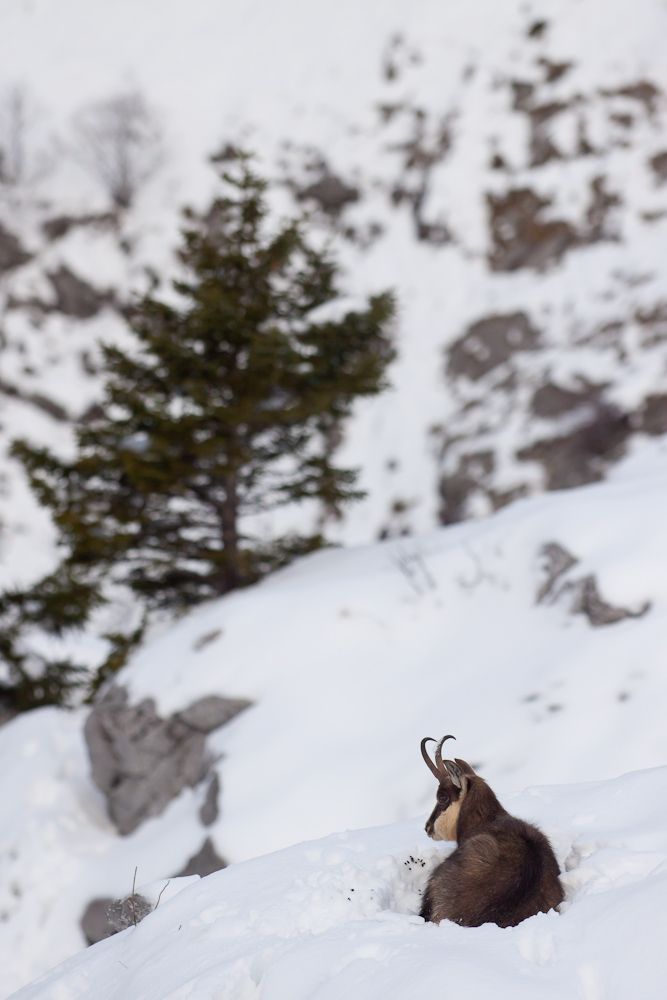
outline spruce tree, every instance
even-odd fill
[[[386,384],[386,369],[394,354],[387,331],[395,309],[391,293],[373,296],[362,309],[334,318],[321,308],[337,299],[337,267],[330,256],[307,239],[304,219],[289,221],[271,229],[264,184],[242,155],[233,171],[223,174],[225,191],[203,215],[188,211],[179,257],[183,272],[168,303],[151,292],[131,310],[129,321],[137,342],[136,351],[104,346],[106,385],[101,411],[78,429],[75,460],[66,463],[45,449],[18,440],[12,451],[22,460],[39,501],[51,510],[65,555],[57,571],[28,592],[17,591],[0,596],[0,652],[20,683],[26,684],[19,651],[23,627],[38,624],[55,634],[84,625],[103,598],[108,580],[131,587],[146,609],[182,609],[252,582],[297,555],[324,544],[319,530],[261,540],[250,532],[251,515],[307,500],[317,501],[329,515],[339,515],[344,505],[362,496],[355,488],[356,471],[337,466],[332,458],[344,422],[357,398],[377,394]],[[121,663],[128,637],[114,636],[113,665]],[[56,664],[66,688],[73,683],[71,665]],[[46,699],[58,700],[52,685]],[[44,662],[42,676],[54,666]]]

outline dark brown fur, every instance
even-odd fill
[[[454,781],[448,776],[441,777],[437,804],[426,825],[426,832],[435,839],[456,839],[457,846],[453,853],[434,870],[429,879],[422,903],[421,916],[436,923],[447,918],[463,926],[477,926],[491,921],[502,927],[514,926],[530,916],[556,907],[565,898],[559,880],[559,868],[549,841],[536,827],[508,814],[485,781],[476,774],[466,762],[456,759],[457,770]]]

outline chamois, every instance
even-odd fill
[[[436,805],[425,826],[427,834],[435,840],[457,841],[457,848],[431,873],[422,902],[421,916],[426,920],[438,923],[445,918],[470,928],[490,921],[501,927],[515,926],[529,916],[555,908],[565,898],[559,879],[559,867],[549,842],[543,833],[534,826],[508,814],[486,782],[463,760],[442,760],[442,744],[452,736],[445,736],[437,745],[434,764],[426,750],[426,743],[433,740],[427,737],[421,741],[421,752],[426,763],[439,782]]]

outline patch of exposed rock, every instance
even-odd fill
[[[610,404],[599,403],[587,417],[585,413],[583,422],[569,433],[546,438],[519,450],[516,454],[519,461],[536,461],[543,467],[547,489],[551,490],[577,487],[601,479],[610,466],[624,454],[626,442],[633,431],[631,417]]]
[[[117,216],[112,212],[107,213],[91,213],[79,215],[62,214],[47,220],[42,224],[42,230],[49,241],[53,241],[65,237],[72,229],[81,227],[112,228],[117,224]]]
[[[35,297],[26,299],[10,296],[7,304],[10,309],[27,308],[45,314],[56,312],[81,320],[92,318],[99,313],[104,306],[116,304],[114,294],[108,291],[101,291],[73,273],[68,267],[62,265],[55,271],[46,275],[54,290],[54,302],[48,302]]]
[[[55,309],[63,314],[81,319],[86,319],[95,316],[110,299],[109,293],[101,292],[84,280],[78,277],[63,265],[48,276],[56,295]]]
[[[346,206],[359,200],[360,196],[359,189],[344,182],[337,176],[325,168],[320,178],[311,184],[298,190],[297,195],[298,200],[306,200],[311,199],[317,202],[321,209],[327,214],[337,218]]]
[[[472,380],[477,380],[512,357],[516,353],[522,351],[535,351],[539,346],[540,334],[523,311],[509,314],[491,315],[480,320],[469,326],[464,335],[452,344],[448,352],[447,363],[447,373],[453,377],[465,376]]]
[[[546,213],[554,200],[549,197],[542,197],[530,188],[512,189],[503,194],[488,194],[487,199],[492,247],[488,258],[492,271],[509,272],[525,268],[542,271],[559,262],[568,250],[606,240],[614,240],[619,238],[610,225],[609,216],[612,209],[621,203],[620,197],[606,190],[604,177],[597,177],[591,182],[590,199],[584,218],[578,226],[567,220],[546,218]]]
[[[637,427],[643,432],[652,436],[658,436],[667,433],[667,395],[663,394],[647,395],[636,418]]]
[[[0,274],[20,266],[30,260],[32,255],[24,250],[18,238],[0,223]]]
[[[570,596],[570,613],[575,614],[584,614],[592,626],[599,627],[615,623],[624,619],[642,617],[650,608],[650,602],[645,602],[639,609],[635,610],[613,605],[604,600],[600,594],[596,578],[592,573],[577,579],[566,578],[570,570],[580,561],[559,543],[551,542],[543,546],[541,553],[543,564],[544,579],[536,595],[537,603],[553,603],[565,596]]]
[[[649,164],[653,171],[654,172],[657,184],[660,185],[667,181],[667,151],[663,151],[655,155],[649,160]]]
[[[93,899],[87,906],[80,920],[80,927],[88,944],[92,945],[106,938],[114,933],[109,920],[109,910],[115,901],[109,897]]]
[[[157,713],[153,699],[145,699],[135,706],[129,705],[127,692],[119,686],[112,686],[94,706],[84,727],[94,782],[106,797],[109,816],[121,834],[130,834],[146,819],[160,814],[172,799],[184,789],[199,784],[210,773],[210,760],[206,751],[206,737],[250,705],[249,701],[238,699],[229,699],[213,695],[200,699],[184,710],[163,720]],[[214,794],[217,802],[217,785],[210,784],[205,804],[208,816],[215,818],[215,803],[207,801]]]
[[[218,855],[216,850],[210,837],[207,837],[199,851],[189,859],[184,867],[178,874],[178,876],[188,876],[198,874],[201,878],[227,867],[227,863]]]

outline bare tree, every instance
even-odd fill
[[[15,185],[27,180],[34,180],[48,165],[48,156],[46,150],[39,147],[38,125],[40,117],[40,112],[23,86],[15,85],[0,93],[0,184]]]
[[[155,172],[163,160],[163,144],[159,126],[140,93],[132,91],[92,105],[82,111],[75,122],[78,159],[90,173],[102,182],[116,207],[127,208],[132,204],[138,191]]]

